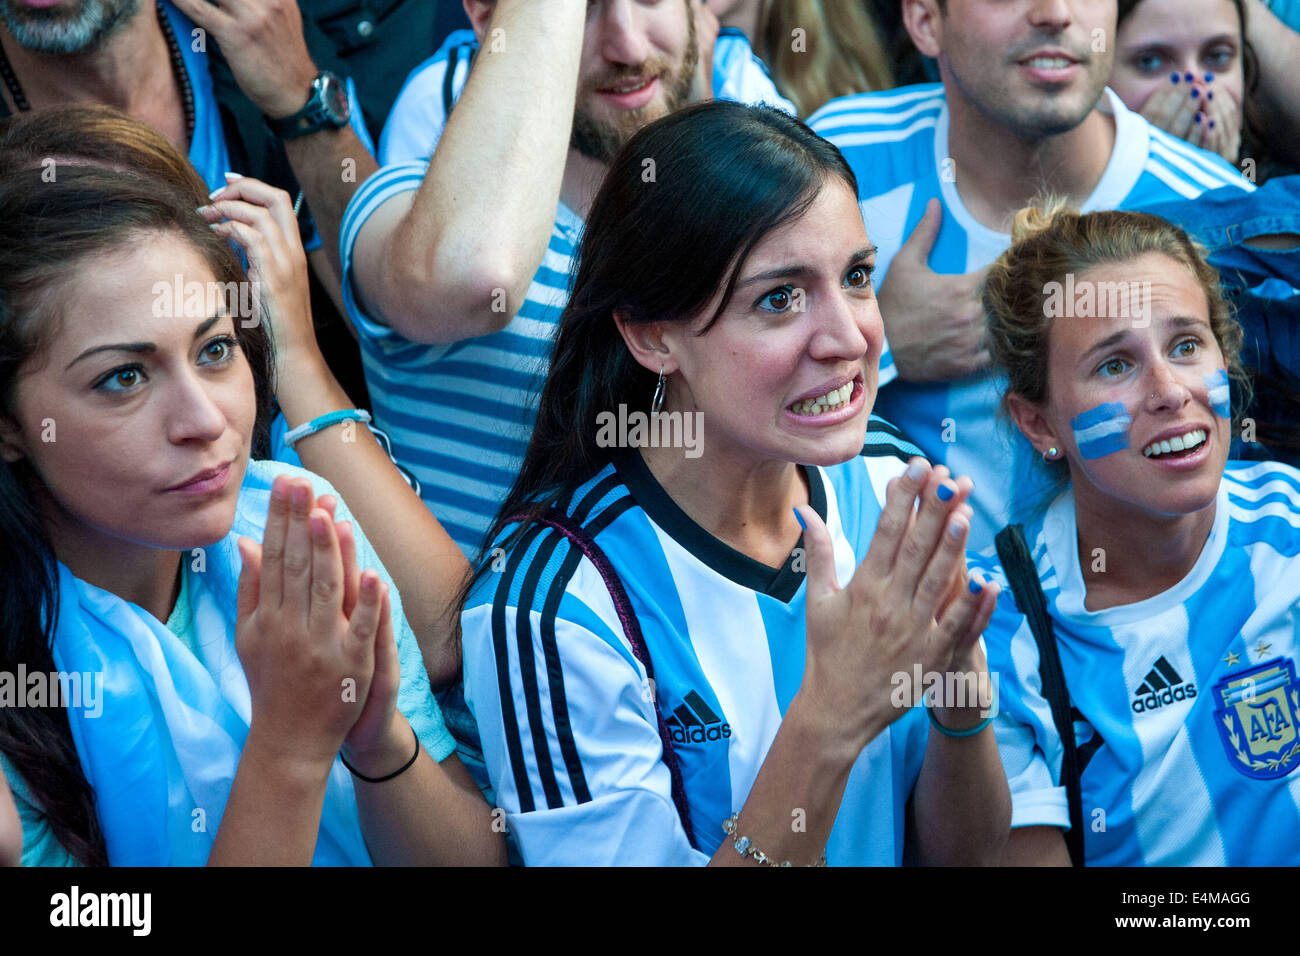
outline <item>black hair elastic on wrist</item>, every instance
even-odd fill
[[[382,783],[397,777],[411,767],[418,757],[421,747],[418,736],[412,727],[416,743],[415,751],[410,759],[399,769],[387,775],[380,777],[368,777],[358,772],[355,768],[351,766],[341,752],[339,756],[345,767],[356,777],[368,783]]]

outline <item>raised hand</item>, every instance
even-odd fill
[[[292,115],[305,104],[311,84],[318,72],[307,49],[299,7],[295,0],[174,0],[176,6],[198,26],[216,39],[241,90],[266,114],[274,118]]]
[[[310,305],[308,267],[290,197],[286,192],[254,178],[227,174],[228,185],[214,193],[212,202],[200,210],[215,232],[238,245],[247,257],[249,278],[257,295],[258,318],[269,322],[275,349],[278,383],[284,383],[295,367],[318,355]]]
[[[912,705],[910,698],[903,707],[893,701],[894,674],[912,675],[918,663],[923,673],[946,670],[978,636],[992,608],[987,594],[977,598],[967,586],[955,591],[954,582],[964,578],[964,550],[969,528],[969,512],[964,503],[972,488],[968,478],[953,483],[942,469],[932,469],[921,459],[914,459],[906,474],[889,483],[886,502],[868,553],[845,588],[837,586],[830,533],[811,507],[798,509],[806,525],[807,571],[807,660],[801,693],[816,703],[829,729],[857,752]]]
[[[938,200],[930,200],[924,216],[890,263],[887,279],[879,291],[879,304],[890,348],[901,380],[918,382],[955,380],[977,372],[989,365],[990,357],[983,344],[984,321],[978,292],[987,269],[963,275],[938,274],[929,268],[928,259],[940,228],[942,208]]]

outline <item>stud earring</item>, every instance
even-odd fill
[[[1058,459],[1061,453],[1055,445],[1049,447],[1046,451],[1042,452],[1042,457],[1045,463]]]

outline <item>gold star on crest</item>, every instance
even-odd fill
[[[1257,660],[1262,660],[1264,656],[1271,648],[1271,643],[1265,643],[1261,638],[1257,646],[1253,649],[1257,655]]]
[[[1230,651],[1226,657],[1221,660],[1229,667],[1239,663],[1240,661],[1239,655],[1235,652]]]

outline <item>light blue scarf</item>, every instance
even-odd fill
[[[60,563],[60,607],[52,654],[59,671],[97,674],[101,715],[88,708],[68,707],[72,733],[85,775],[94,791],[111,865],[203,865],[209,856],[231,788],[251,718],[251,699],[234,641],[237,585],[241,563],[235,543],[240,535],[263,540],[271,484],[278,473],[311,477],[318,496],[333,492],[326,482],[297,468],[273,462],[251,462],[242,485],[232,529],[220,542],[182,557],[190,565],[190,594],[199,654],[198,658],[166,627],[142,608],[79,579]],[[393,614],[402,672],[399,705],[435,759],[443,759],[452,747],[431,692],[420,654],[393,587]],[[362,834],[351,776],[336,758],[326,791],[313,865],[371,865]],[[359,566],[374,568],[392,584],[355,522]],[[336,519],[352,519],[340,499]]]

